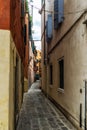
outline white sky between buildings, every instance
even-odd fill
[[[33,28],[32,28],[34,32],[33,37],[34,40],[40,40],[41,38],[41,15],[39,13],[39,9],[42,9],[41,8],[41,0],[32,0],[33,2],[32,1],[31,5],[33,5]],[[35,45],[37,50],[41,50],[41,41],[34,41]],[[31,8],[31,7],[29,4],[29,8]],[[38,9],[36,9],[37,7]],[[35,7],[36,7],[36,8],[35,9]],[[30,1],[30,0],[29,0],[29,1]]]

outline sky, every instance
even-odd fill
[[[33,39],[36,40],[41,40],[41,16],[38,12],[40,11],[38,10],[41,9],[41,0],[32,0],[34,1],[30,4],[33,5],[33,32],[34,30]],[[34,41],[35,45],[37,50],[41,50],[41,41]],[[38,9],[36,9],[37,7]]]

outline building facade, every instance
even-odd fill
[[[16,128],[18,117],[19,112],[21,107],[23,94],[24,88],[24,71],[26,67],[25,65],[24,67],[25,61],[25,44],[24,25],[25,19],[24,20],[25,15],[24,12],[25,8],[24,7],[25,5],[24,0],[19,1],[17,0],[7,0],[3,2],[0,0],[0,90],[1,88],[0,95],[0,130],[15,130]]]
[[[25,55],[24,53],[25,57],[24,60],[25,58],[24,65],[24,92],[27,92],[28,90],[28,75],[29,77],[28,73],[29,59],[29,43],[30,45],[29,40],[29,21],[30,19],[29,12],[25,12],[25,19],[24,26],[25,30],[24,28],[24,35],[25,33],[24,37],[25,45],[25,50],[24,48],[25,52],[24,51]]]
[[[24,23],[25,31],[24,32],[25,36],[24,34],[25,48],[25,53],[24,51],[25,55],[25,57],[24,60],[25,58],[24,65],[24,92],[27,92],[29,88],[34,81],[34,74],[33,65],[34,67],[33,61],[34,53],[33,55],[32,44],[33,39],[32,36],[32,16],[30,16],[28,6],[28,1],[26,0],[25,5],[26,5],[25,8],[26,12],[25,13],[25,23],[24,21],[25,25]]]
[[[36,50],[37,52],[36,56],[34,56],[34,70],[35,76],[35,80],[39,80],[41,77],[41,51],[40,50]]]
[[[42,36],[41,38],[42,42],[42,89],[57,105],[67,117],[68,118],[79,128],[80,127],[85,127],[85,121],[84,123],[85,115],[85,106],[87,103],[87,101],[85,105],[85,95],[87,92],[85,92],[85,82],[84,82],[87,78],[87,1],[75,0],[54,0],[50,1],[46,0],[42,2],[42,7],[41,11],[42,19],[42,32],[41,30]]]
[[[30,42],[29,47],[29,60],[28,73],[29,77],[28,75],[28,82],[29,88],[31,86],[34,81],[34,54],[32,50],[32,42]]]

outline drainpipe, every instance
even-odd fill
[[[46,51],[45,38],[45,0],[44,1],[44,65],[46,65]]]
[[[87,104],[86,106],[87,98],[87,93],[86,95],[87,91],[87,80],[85,80],[85,114],[84,125],[85,125],[84,130],[86,130],[86,114]],[[82,23],[86,25],[87,28],[87,19],[84,19],[86,20]],[[84,13],[86,13],[87,11],[86,9]]]
[[[82,103],[80,103],[80,128],[82,128]]]
[[[86,102],[87,95],[86,94],[87,89],[86,91],[87,87],[86,89],[87,81],[85,81],[85,114],[84,125],[85,125],[84,130],[86,130],[86,106],[87,108],[86,104],[87,100]]]
[[[45,9],[46,4],[45,0],[44,1],[44,64],[46,67],[46,95],[48,99],[48,88],[47,84],[48,86],[47,79],[47,49],[45,35],[46,37],[45,28],[45,19],[46,21],[45,16],[45,12],[46,14]]]

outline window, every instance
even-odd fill
[[[26,46],[26,29],[27,27],[25,23],[24,28],[24,42]]]
[[[29,39],[32,40],[32,24],[30,19],[29,24]]]
[[[51,63],[50,68],[50,85],[54,84],[53,83],[53,67]]]
[[[60,88],[63,89],[64,89],[64,59],[61,59],[59,62],[59,80]]]
[[[54,29],[56,29],[60,26],[58,25],[63,22],[64,18],[64,0],[54,0]]]

